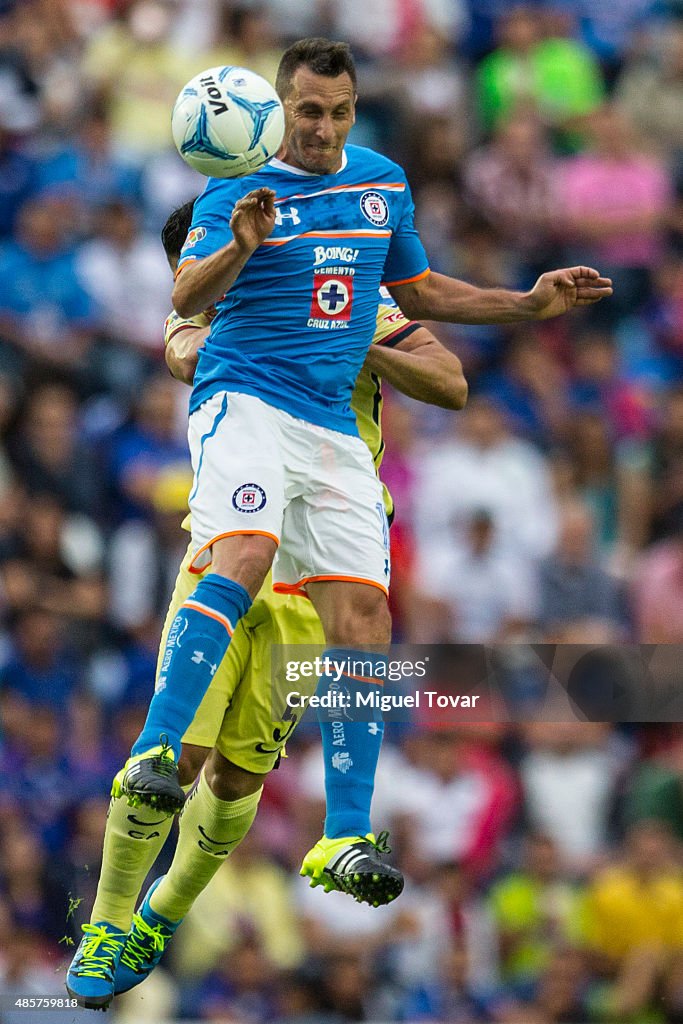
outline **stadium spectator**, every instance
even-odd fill
[[[547,466],[535,448],[512,433],[498,404],[480,397],[471,399],[457,422],[457,433],[432,446],[418,466],[414,501],[418,546],[427,574],[442,560],[446,549],[464,550],[468,518],[478,509],[487,508],[499,530],[499,543],[502,550],[532,564],[551,551],[555,539],[556,515]],[[438,495],[438,501],[420,501],[421,495]]]
[[[496,25],[498,47],[478,64],[476,75],[479,115],[485,129],[489,130],[514,113],[524,109],[534,111],[547,123],[561,128],[573,118],[590,113],[599,103],[604,91],[599,67],[591,51],[573,39],[564,37],[543,38],[543,22],[532,5],[516,4],[501,15]]]
[[[196,74],[207,68],[228,65],[247,67],[274,84],[281,51],[275,44],[270,16],[266,5],[237,3],[220,7],[218,13],[218,24],[216,33],[211,42],[211,48],[197,56]]]
[[[484,508],[472,512],[467,524],[464,544],[446,548],[440,560],[433,559],[417,566],[415,599],[412,611],[412,638],[421,642],[448,642],[491,643],[508,639],[523,631],[536,618],[535,575],[526,562],[511,551],[503,550],[497,542],[498,529],[490,512]]]
[[[508,246],[512,246],[529,267],[534,280],[538,275],[540,265],[545,265],[552,247],[555,225],[554,211],[557,198],[557,174],[556,161],[550,151],[547,137],[539,120],[532,115],[520,113],[500,123],[490,144],[471,153],[465,164],[464,175],[468,199],[477,212],[483,216]]]
[[[680,727],[675,726],[676,731],[670,743],[657,754],[641,762],[636,766],[627,791],[624,807],[624,818],[631,824],[642,821],[658,821],[665,824],[678,841],[683,840],[683,736]]]
[[[0,300],[0,339],[14,345],[24,360],[53,367],[61,366],[77,380],[92,340],[93,312],[89,299],[79,283],[75,270],[69,225],[66,221],[64,207],[55,199],[31,199],[21,209],[18,215],[16,239],[6,243],[0,252],[0,272],[5,283]]]
[[[153,495],[160,472],[171,467],[186,471],[189,464],[189,455],[186,445],[179,440],[176,417],[181,385],[169,378],[167,372],[161,371],[146,384],[143,396],[137,394],[132,420],[120,428],[111,439],[109,457],[109,474],[117,504],[114,510],[126,518],[151,519],[153,511]]]
[[[194,60],[180,44],[176,44],[171,40],[172,10],[170,6],[156,0],[133,0],[125,9],[123,18],[105,23],[89,40],[81,65],[81,71],[89,88],[104,101],[110,115],[116,152],[140,164],[151,154],[168,147],[170,139],[168,115],[180,90],[196,71]],[[122,67],[126,69],[126,75],[119,74]]]
[[[113,151],[111,125],[103,104],[93,104],[92,108],[86,108],[84,119],[74,139],[59,139],[46,151],[38,155],[35,172],[35,188],[41,192],[73,196],[84,208],[82,212],[84,230],[92,227],[92,214],[104,205],[118,200],[139,201],[140,174],[133,164],[123,159]]]
[[[83,441],[79,422],[80,408],[77,392],[67,383],[60,383],[54,379],[37,385],[31,392],[21,416],[21,421],[11,443],[10,448],[17,476],[30,496],[50,494],[60,502],[68,513],[76,513],[99,520],[103,512],[103,491],[99,465],[91,446]]]
[[[615,282],[615,294],[619,296],[611,309],[595,319],[613,324],[628,312],[643,305],[651,293],[651,273],[663,254],[665,224],[671,208],[671,183],[666,166],[654,156],[643,154],[634,134],[632,126],[614,104],[606,104],[593,112],[589,120],[592,150],[567,159],[558,185],[564,198],[561,227],[572,252],[581,251],[583,260],[596,260],[610,271]]]
[[[581,643],[579,638],[584,635],[587,642],[606,643],[613,642],[624,634],[624,613],[617,582],[601,568],[595,554],[595,527],[593,518],[587,505],[578,500],[561,509],[560,535],[555,553],[541,563],[539,570],[539,621],[547,641]]]
[[[520,999],[531,998],[557,947],[579,939],[581,890],[567,879],[561,857],[553,839],[541,833],[531,833],[525,837],[522,862],[518,870],[509,872],[493,884],[488,896],[497,927],[502,977]]]
[[[543,450],[549,439],[561,435],[567,421],[567,374],[557,357],[544,342],[543,331],[531,329],[510,331],[503,363],[498,370],[486,375],[482,383],[484,393],[504,410],[513,431]]]
[[[95,236],[79,248],[76,260],[77,274],[96,311],[96,324],[101,337],[98,362],[107,362],[111,388],[130,393],[135,390],[135,381],[151,372],[154,357],[158,358],[163,349],[163,332],[161,327],[169,311],[169,278],[167,261],[157,239],[141,229],[140,216],[135,207],[117,199],[102,207],[97,216]]]
[[[683,512],[679,506],[676,514],[671,535],[650,547],[642,556],[635,575],[634,601],[638,640],[645,643],[682,643],[683,638]]]
[[[652,518],[650,538],[654,540],[664,539],[677,520],[678,509],[683,503],[683,387],[678,383],[671,387],[661,396],[659,421],[649,440],[645,464],[651,483],[650,505]]]
[[[642,822],[629,830],[624,854],[611,866],[598,873],[588,890],[586,905],[586,946],[593,956],[601,958],[603,975],[612,983],[603,997],[603,1011],[622,1019],[651,1004],[655,997],[658,983],[666,975],[671,954],[680,954],[683,943],[683,883],[681,876],[679,854],[669,832],[662,823]]]
[[[586,504],[594,518],[594,553],[598,562],[612,563],[615,570],[629,562],[648,537],[650,525],[649,484],[645,466],[645,454],[639,441],[615,443],[618,428],[609,428],[610,403],[602,401],[591,408],[577,411],[565,429],[565,448],[574,495]],[[623,430],[629,410],[622,407],[619,413]],[[632,408],[632,422],[641,416],[635,404]],[[580,393],[580,380],[574,394]]]
[[[611,801],[627,754],[605,724],[566,721],[553,723],[551,728],[541,722],[528,723],[522,728],[527,747],[520,768],[526,810],[531,827],[553,839],[560,857],[570,872],[582,873],[594,867],[606,851]]]
[[[656,37],[650,52],[627,64],[617,84],[615,98],[642,136],[665,156],[672,156],[683,149],[683,128],[680,115],[683,104],[683,25],[674,21],[661,36]]]

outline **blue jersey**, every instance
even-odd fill
[[[225,297],[219,301],[209,336],[200,353],[190,408],[192,412],[218,390],[245,392],[306,421],[349,434],[357,434],[356,419],[349,405],[354,384],[374,336],[380,284],[395,285],[420,279],[429,273],[427,257],[413,225],[413,203],[404,172],[398,165],[371,150],[347,145],[342,168],[336,174],[312,175],[274,160],[254,174],[235,180],[210,179],[202,196],[195,202],[192,226],[181,254],[179,267],[212,254],[232,239],[229,223],[236,200],[257,187],[271,187],[276,193],[276,224],[271,234],[256,250]]]

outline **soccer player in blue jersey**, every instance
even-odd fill
[[[255,815],[259,789],[297,724],[301,713],[285,707],[284,692],[272,684],[271,645],[323,645],[324,639],[318,618],[306,596],[275,594],[268,579],[241,621],[184,738],[178,778],[187,788],[198,779],[183,807],[176,850],[168,873],[152,883],[137,913],[133,912],[144,879],[170,832],[173,814],[144,806],[129,807],[124,800],[113,799],[109,810],[97,896],[67,976],[67,987],[84,1007],[103,1008],[117,995],[141,983],[160,961],[181,920],[224,861],[244,837]],[[439,343],[424,326],[410,322],[384,293],[377,310],[374,340],[354,389],[351,402],[360,435],[371,454],[378,473],[383,457],[381,380],[387,379],[408,396],[450,409],[462,408],[468,391],[459,360]],[[312,884],[342,891],[375,905],[398,895],[402,875],[389,864],[381,866],[361,851],[351,875],[325,869],[327,858],[318,863],[316,848],[307,855],[301,874],[309,875]],[[212,311],[184,321],[173,311],[165,325],[166,361],[175,377],[192,385],[199,351],[208,336]],[[173,270],[190,227],[192,202],[172,213],[161,236]],[[182,605],[197,585],[190,572],[191,544],[179,570],[160,645],[163,654],[168,632]],[[314,692],[317,680],[307,679],[298,684],[307,696]],[[393,501],[383,486],[387,517],[393,515]],[[182,526],[189,530],[189,515]]]
[[[276,589],[287,593],[305,587],[321,620],[330,658],[338,662],[362,661],[371,667],[362,679],[345,676],[347,687],[381,688],[391,628],[386,599],[391,567],[381,490],[367,448],[359,438],[348,400],[374,334],[379,287],[383,282],[410,318],[472,323],[502,323],[549,318],[611,294],[611,282],[591,268],[577,267],[545,273],[529,293],[481,289],[432,272],[414,226],[410,188],[400,166],[370,150],[345,144],[354,119],[357,77],[347,44],[315,39],[297,42],[283,55],[276,84],[285,108],[286,134],[279,156],[255,175],[232,181],[211,179],[195,206],[193,222],[181,258],[172,301],[181,317],[192,317],[215,303],[217,311],[195,375],[189,430],[195,478],[191,495],[193,568],[198,574],[211,565],[171,626],[147,720],[120,781],[123,795],[161,809],[178,810],[184,799],[175,771],[181,738],[226,651],[237,622],[245,614],[272,564]],[[369,811],[375,768],[382,738],[382,723],[347,723],[341,729],[323,723],[328,813],[317,857],[353,868],[355,853],[365,840],[372,853]],[[340,786],[340,763],[345,766],[345,786]]]

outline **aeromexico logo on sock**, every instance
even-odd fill
[[[338,751],[333,754],[331,760],[332,766],[337,770],[343,774],[347,773],[353,765],[353,761],[348,751]]]
[[[178,614],[174,619],[169,630],[166,646],[159,675],[155,685],[155,694],[163,691],[166,687],[166,674],[169,668],[172,656],[174,650],[181,647],[182,643],[182,639],[188,627],[188,623],[187,619],[184,615]]]

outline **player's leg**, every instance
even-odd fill
[[[388,530],[382,492],[367,448],[360,439],[329,432],[322,439],[311,474],[314,490],[289,504],[286,510],[282,544],[274,562],[275,587],[287,588],[304,585],[321,619],[325,640],[325,654],[332,665],[360,664],[360,672],[333,669],[330,678],[321,678],[321,688],[334,681],[350,691],[375,691],[379,698],[386,673],[387,651],[392,631],[387,603],[390,563]],[[371,831],[370,810],[375,770],[384,734],[380,711],[373,706],[372,721],[341,721],[338,711],[329,717],[325,711],[319,716],[325,767],[327,811],[324,837],[304,860],[303,873],[312,876],[313,883],[340,889],[373,904],[387,902],[401,892],[403,881],[400,873],[383,861]]]
[[[278,702],[283,693],[271,686],[271,644],[322,640],[321,626],[309,602],[302,598],[288,598],[272,595],[257,600],[248,617],[250,642],[247,656],[241,665],[239,681],[225,711],[217,743],[182,811],[177,847],[169,872],[151,887],[133,921],[115,981],[117,994],[139,984],[157,965],[182,918],[228,856],[246,834],[254,818],[265,777],[276,763],[285,741],[298,721],[290,709]],[[313,692],[315,680],[308,681],[308,692]]]
[[[393,901],[403,890],[403,878],[400,872],[386,861],[383,855],[390,852],[384,833],[376,840],[372,830],[370,815],[375,773],[380,753],[384,728],[380,710],[376,707],[364,709],[364,716],[371,720],[347,720],[335,710],[320,709],[319,716],[325,772],[326,814],[323,837],[304,858],[301,874],[311,877],[311,885],[322,884],[326,890],[337,889],[352,894],[358,901],[377,906]],[[320,679],[319,693],[332,683],[347,690],[351,709],[357,708],[356,693],[366,696],[374,689],[380,697],[386,673],[386,655],[378,652],[389,647],[391,624],[385,595],[373,586],[339,581],[308,583],[307,588],[325,629],[327,645],[324,654],[331,668]]]
[[[143,806],[131,808],[126,801],[113,798],[108,813],[104,839],[102,868],[90,922],[109,922],[125,933],[130,926],[135,906],[144,880],[160,852],[171,830],[174,815]],[[184,745],[179,765],[180,783],[185,791],[189,791],[212,748]]]
[[[191,791],[181,812],[178,843],[169,871],[152,884],[133,920],[115,977],[115,994],[125,992],[142,982],[159,962],[177,928],[197,897],[209,883],[230,853],[239,845],[253,823],[262,791],[265,776],[247,772],[229,762],[214,748]]]
[[[90,919],[67,974],[67,989],[82,1005],[93,1008],[106,1007],[114,994],[114,977],[142,886],[170,831],[174,815],[170,812],[139,805],[131,806],[127,800],[113,798],[111,802],[105,828],[102,863],[97,892]],[[238,633],[229,658],[222,664],[196,714],[192,726],[186,735],[179,766],[180,784],[186,792],[197,776],[218,735],[226,704],[242,672],[241,655],[246,659],[244,630],[238,626]],[[160,660],[168,633],[179,609],[196,584],[189,570],[192,557],[189,548],[180,569],[166,618],[160,644]],[[113,796],[120,792],[118,773],[113,785]]]
[[[180,741],[229,645],[236,625],[248,610],[270,567],[279,539],[284,501],[284,475],[277,434],[267,405],[247,395],[229,395],[223,392],[206,401],[190,418],[189,437],[195,475],[190,501],[196,569],[200,571],[209,557],[213,564],[180,608],[170,628],[148,716],[120,782],[121,793],[151,806],[177,811],[184,799],[177,784],[175,763],[179,755]]]

